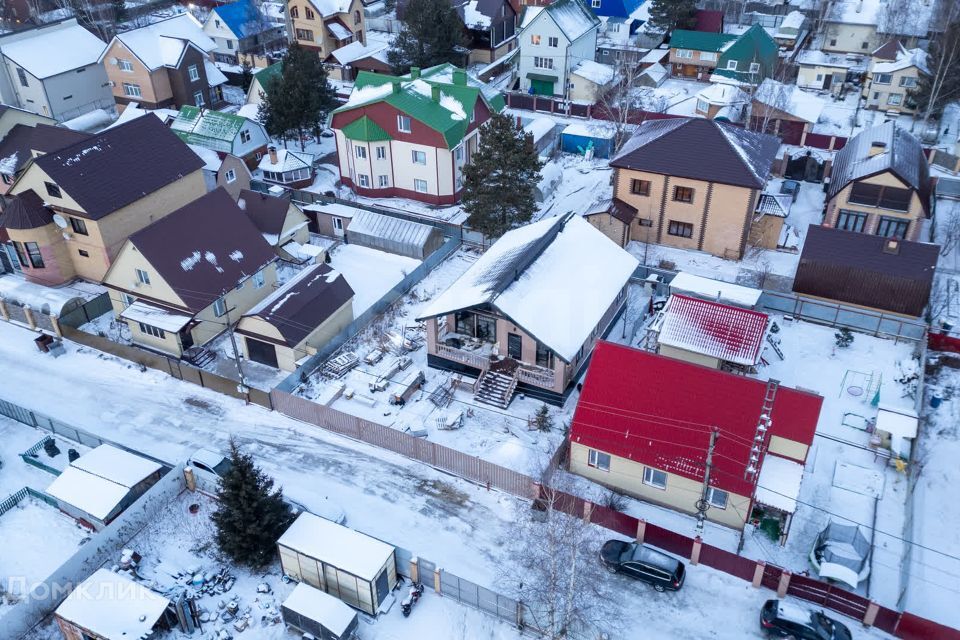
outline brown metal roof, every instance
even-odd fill
[[[201,311],[246,278],[254,274],[276,258],[273,249],[263,238],[260,232],[233,200],[227,191],[221,187],[177,210],[131,236],[130,241],[193,313]]]
[[[265,234],[279,235],[282,231],[290,203],[289,199],[269,195],[246,189],[242,189],[239,195],[238,204],[260,231]]]
[[[921,316],[929,298],[939,253],[939,245],[900,240],[893,251],[887,245],[889,239],[874,235],[846,231],[811,225],[808,230],[793,286],[795,292],[913,316]]]
[[[8,198],[0,217],[0,227],[8,229],[32,229],[45,226],[53,222],[53,212],[43,205],[43,200],[31,189],[18,195]]]
[[[95,136],[40,157],[35,161],[57,184],[61,189],[82,207],[90,219],[97,220],[201,168],[204,162],[157,118],[141,117],[107,130]]]
[[[59,150],[67,146],[89,139],[92,135],[82,132],[75,131],[65,128],[39,123],[35,126],[20,124],[14,125],[4,138],[0,142],[0,160],[9,158],[12,171],[9,175],[16,175],[32,157],[32,151],[40,152],[45,154]]]

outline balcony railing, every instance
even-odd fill
[[[481,370],[485,370],[489,367],[490,361],[489,356],[453,347],[443,344],[436,344],[436,355],[447,359],[456,361]]]
[[[518,379],[522,382],[535,385],[539,387],[551,389],[555,386],[556,376],[555,371],[537,366],[529,365],[521,365],[518,371]]]

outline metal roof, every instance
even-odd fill
[[[674,294],[669,300],[660,323],[658,343],[743,365],[754,365],[759,361],[763,340],[766,333],[768,315],[760,312],[686,296]]]

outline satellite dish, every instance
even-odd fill
[[[53,214],[53,222],[60,228],[66,228],[68,223],[66,219],[62,215],[58,214]]]

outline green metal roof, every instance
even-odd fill
[[[277,62],[269,66],[254,74],[254,78],[258,81],[265,92],[270,81],[281,76],[282,72],[282,62]]]
[[[184,105],[171,125],[171,129],[186,143],[200,145],[217,151],[232,152],[234,142],[241,129],[247,124],[247,119],[237,115],[202,109],[196,106]]]
[[[544,81],[553,83],[558,81],[558,77],[554,76],[545,75],[531,72],[526,75],[527,79],[533,80]]]
[[[686,49],[713,52],[720,52],[726,44],[736,39],[736,36],[722,33],[706,32],[682,30],[673,30],[670,40],[670,47],[677,49]]]
[[[364,116],[359,119],[352,122],[342,128],[341,130],[346,138],[353,140],[369,142],[390,140],[391,136],[371,119],[368,116]]]
[[[760,25],[753,25],[737,38],[735,42],[725,49],[719,58],[717,68],[713,71],[718,75],[753,84],[760,84],[764,78],[772,76],[777,63],[778,53],[778,45]],[[738,68],[736,71],[727,69],[727,62],[736,59]],[[760,71],[750,74],[749,69],[752,62],[760,64]]]

